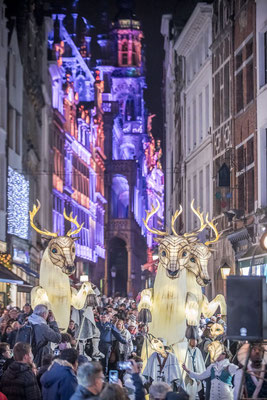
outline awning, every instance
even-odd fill
[[[32,285],[26,283],[22,285],[17,285],[17,292],[30,293],[33,287]]]
[[[35,278],[39,278],[39,274],[35,271],[33,270],[29,267],[23,264],[17,263],[18,262],[13,262],[14,265],[18,266],[18,267],[23,269],[27,274],[33,276]]]
[[[8,269],[2,265],[0,263],[0,282],[15,284],[19,285],[23,285],[24,283],[24,281],[18,276]]]
[[[262,265],[267,264],[267,255],[266,250],[264,250],[258,245],[254,244],[248,249],[246,253],[242,255],[242,257],[238,259],[238,264],[240,268],[246,268],[252,266]]]

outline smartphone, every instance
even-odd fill
[[[125,370],[125,371],[133,369],[132,368],[132,363],[129,361],[121,361],[117,363],[117,368],[120,370]]]
[[[109,373],[109,382],[112,383],[117,383],[118,381],[118,371],[116,370],[110,370]]]

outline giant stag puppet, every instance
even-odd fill
[[[53,313],[60,329],[66,331],[69,324],[71,305],[78,309],[83,309],[88,294],[95,294],[90,283],[85,281],[82,285],[79,292],[70,286],[69,276],[75,272],[75,241],[78,237],[72,238],[71,236],[79,233],[83,225],[77,222],[77,217],[73,218],[72,213],[68,217],[64,210],[63,217],[75,225],[77,229],[68,231],[66,236],[60,236],[56,233],[50,232],[46,230],[40,230],[34,223],[34,217],[40,209],[40,203],[37,199],[37,207],[35,204],[30,212],[30,224],[37,232],[47,237],[52,237],[42,257],[40,269],[40,286],[32,288],[31,296],[32,306],[34,307],[39,304],[46,304]]]
[[[154,240],[159,242],[159,261],[157,273],[153,289],[145,289],[141,294],[141,300],[139,304],[140,315],[149,321],[149,333],[156,338],[164,338],[175,353],[181,363],[183,362],[187,344],[185,334],[188,326],[197,327],[202,312],[206,318],[211,317],[219,306],[222,314],[226,315],[226,306],[224,297],[219,295],[209,303],[207,298],[202,292],[202,288],[210,283],[207,266],[212,251],[208,246],[218,240],[219,235],[213,220],[209,222],[207,213],[206,222],[199,208],[195,210],[193,200],[190,207],[201,223],[201,227],[195,232],[178,235],[175,229],[175,221],[182,212],[182,206],[172,217],[172,234],[148,227],[148,221],[158,210],[160,206],[158,202],[156,209],[152,205],[152,211],[147,213],[146,220],[142,220],[149,231],[160,236]],[[203,230],[206,226],[210,227],[215,234],[215,239],[202,244],[197,238],[197,234]],[[151,346],[146,344],[143,353],[145,359],[151,354]]]

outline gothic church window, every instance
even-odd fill
[[[228,166],[224,163],[221,167],[218,172],[219,187],[230,187],[230,170]]]
[[[121,55],[122,65],[127,65],[128,63],[128,46],[127,42],[124,42],[122,45],[122,51]]]

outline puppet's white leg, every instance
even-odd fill
[[[198,302],[196,297],[193,293],[189,292],[187,293],[185,309],[186,320],[189,326],[198,326],[199,320],[198,322],[199,316],[199,307]]]
[[[221,314],[224,316],[226,315],[226,304],[225,299],[223,295],[219,294],[210,302],[209,302],[207,298],[203,294],[202,310],[201,310],[205,318],[209,318],[214,315],[214,314],[218,307],[220,307]]]

